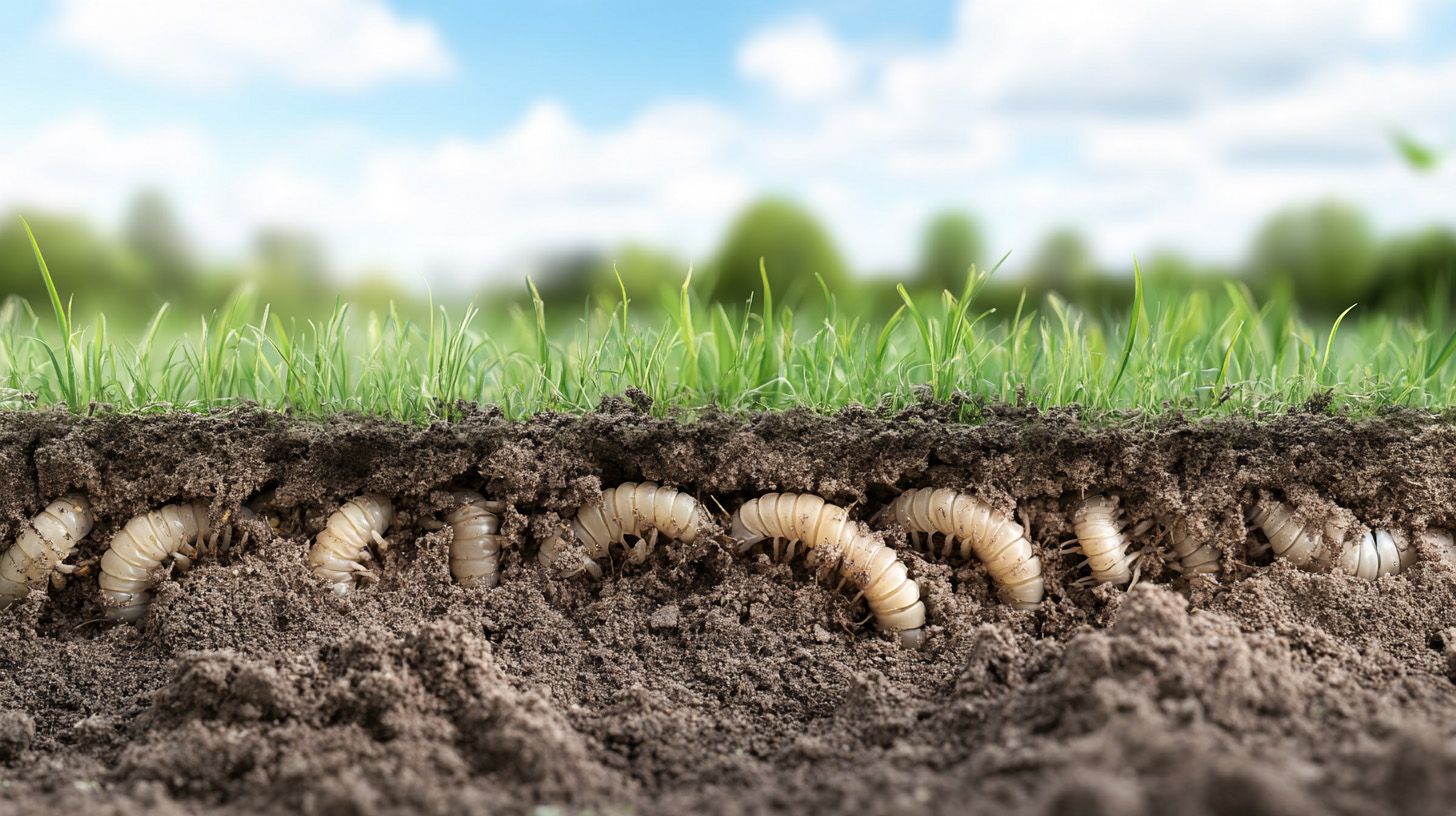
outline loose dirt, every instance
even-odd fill
[[[762,812],[1151,814],[1448,813],[1456,789],[1456,571],[1431,550],[1410,571],[1372,583],[1273,564],[1245,533],[1240,509],[1260,491],[1299,503],[1306,514],[1347,511],[1362,523],[1414,531],[1456,524],[1456,427],[1440,417],[1404,412],[1356,422],[1315,411],[1247,420],[1081,422],[1075,414],[990,410],[979,424],[955,424],[933,406],[893,417],[868,411],[702,416],[690,422],[651,419],[630,403],[611,401],[593,415],[508,422],[487,411],[422,429],[353,418],[311,423],[259,412],[76,419],[60,413],[0,414],[0,541],[7,547],[25,520],[67,489],[85,490],[96,508],[97,528],[73,556],[83,573],[0,613],[0,812],[85,813],[758,813]],[[982,568],[918,555],[894,532],[933,618],[925,650],[905,651],[866,625],[850,597],[815,585],[804,567],[739,556],[715,540],[663,545],[642,568],[621,565],[604,581],[552,578],[534,564],[535,542],[599,489],[626,480],[667,481],[727,509],[763,491],[814,491],[867,518],[907,486],[956,486],[1020,513],[1043,555],[1050,581],[1043,608],[1024,614],[1000,605]],[[250,501],[278,523],[162,582],[140,628],[103,621],[97,602],[96,561],[107,538],[133,515],[175,500],[212,497],[215,516]],[[1120,492],[1135,520],[1181,515],[1225,552],[1219,580],[1181,578],[1147,533],[1140,580],[1132,590],[1076,587],[1078,556],[1060,551],[1073,501],[1096,490]],[[367,489],[395,496],[399,518],[373,584],[337,599],[306,571],[307,543],[341,501]],[[451,583],[445,555],[450,534],[432,525],[453,487],[471,487],[511,504],[501,586],[466,589]]]

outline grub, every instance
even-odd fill
[[[1409,570],[1372,580],[1307,572],[1256,554],[1241,511],[1261,494],[1339,510],[1371,529],[1456,528],[1456,428],[1438,416],[1402,410],[1362,421],[1311,411],[1246,419],[1129,418],[1115,424],[987,406],[980,424],[957,424],[933,404],[896,416],[857,408],[829,417],[801,411],[659,420],[621,399],[588,416],[545,415],[515,424],[488,410],[424,428],[350,417],[308,423],[258,411],[76,419],[59,412],[0,414],[0,535],[7,543],[52,499],[74,489],[90,497],[97,525],[71,556],[78,573],[0,612],[0,709],[4,808],[35,814],[102,808],[109,813],[578,811],[939,813],[1444,812],[1456,769],[1456,571],[1426,544]],[[610,560],[601,581],[550,575],[535,562],[536,547],[605,487],[628,481],[674,484],[717,512],[767,492],[814,492],[867,520],[909,487],[946,487],[972,494],[1023,523],[1045,566],[1046,600],[1032,612],[1007,608],[980,562],[950,564],[918,555],[899,532],[891,535],[929,607],[925,649],[909,652],[872,628],[849,596],[814,584],[804,567],[737,555],[713,538],[657,549],[642,565]],[[169,503],[206,499],[215,519],[266,492],[266,507],[248,539],[197,557],[189,572],[162,580],[139,628],[101,620],[94,559],[126,520]],[[1145,552],[1133,587],[1078,587],[1077,556],[1061,553],[1077,501],[1101,491],[1119,494],[1132,524],[1175,517],[1221,554],[1217,576],[1183,576],[1158,524],[1133,542]],[[308,571],[307,549],[333,509],[366,491],[389,495],[399,512],[373,582],[339,598]],[[461,586],[450,577],[447,534],[437,531],[442,495],[467,489],[506,503],[498,586]]]

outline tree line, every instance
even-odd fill
[[[145,191],[132,202],[119,234],[108,235],[75,216],[26,213],[55,276],[77,296],[78,309],[105,312],[111,320],[144,319],[167,301],[181,314],[207,313],[246,281],[279,313],[304,317],[326,312],[338,297],[371,309],[393,302],[405,311],[424,309],[419,297],[381,271],[343,281],[334,275],[321,243],[307,233],[279,227],[260,229],[244,259],[222,262],[201,258],[162,195]],[[1287,293],[1310,312],[1336,312],[1353,303],[1402,311],[1425,306],[1456,271],[1456,231],[1442,225],[1382,238],[1361,211],[1345,203],[1326,201],[1287,209],[1271,216],[1252,238],[1243,262],[1226,268],[1200,264],[1173,250],[1154,253],[1139,263],[1144,279],[1166,291],[1219,287],[1228,279],[1243,280],[1259,295]],[[828,230],[804,207],[786,198],[770,197],[751,204],[732,222],[710,259],[694,271],[694,289],[705,298],[734,307],[760,296],[765,274],[778,304],[816,303],[826,287],[840,303],[872,312],[896,307],[898,282],[918,291],[960,290],[969,267],[990,268],[998,262],[973,214],[949,209],[928,219],[913,269],[853,270]],[[1074,228],[1053,229],[1023,259],[1014,257],[980,294],[984,306],[1013,310],[1024,294],[1031,304],[1051,293],[1089,309],[1116,310],[1132,299],[1131,258],[1122,269],[1100,265],[1088,239]],[[689,263],[667,251],[631,243],[609,252],[587,251],[545,256],[533,271],[536,285],[549,302],[614,301],[624,288],[636,300],[681,286]],[[15,214],[0,222],[0,292],[40,304],[46,297],[28,240]],[[497,303],[524,297],[524,286],[457,293]]]

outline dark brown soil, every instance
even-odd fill
[[[1346,510],[1363,523],[1411,530],[1456,525],[1456,428],[1440,418],[1407,412],[1359,422],[1313,413],[1250,420],[1081,422],[1073,415],[990,414],[979,426],[948,423],[935,408],[893,417],[858,410],[830,418],[798,413],[661,421],[615,401],[596,414],[510,423],[486,412],[424,429],[346,418],[319,425],[256,412],[78,420],[58,413],[0,415],[0,539],[7,547],[24,520],[67,489],[83,489],[96,505],[97,528],[75,557],[83,573],[0,614],[0,812],[755,813],[1449,813],[1456,791],[1456,571],[1432,551],[1408,572],[1373,583],[1276,565],[1245,536],[1240,508],[1262,490],[1298,502],[1307,514]],[[660,547],[650,562],[599,581],[551,578],[534,564],[534,542],[603,486],[641,478],[669,482],[726,507],[770,490],[814,491],[868,516],[906,486],[957,486],[1020,512],[1041,548],[1051,578],[1047,603],[1027,614],[998,605],[982,568],[904,554],[931,608],[930,642],[916,653],[857,623],[863,610],[811,581],[804,568],[736,557],[714,540]],[[281,521],[278,533],[201,558],[189,573],[163,581],[140,628],[101,620],[94,562],[111,533],[135,513],[187,498],[212,498],[215,515],[250,501]],[[1220,579],[1187,581],[1151,551],[1133,590],[1077,588],[1076,556],[1060,554],[1070,501],[1094,489],[1121,492],[1135,519],[1182,515],[1226,551]],[[308,540],[340,502],[366,489],[392,494],[400,515],[376,583],[342,599],[330,596],[304,566]],[[510,503],[511,547],[499,588],[463,589],[449,580],[445,532],[428,532],[449,488],[467,486]]]

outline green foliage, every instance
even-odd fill
[[[1431,227],[1409,235],[1399,236],[1387,242],[1381,249],[1376,277],[1380,284],[1368,299],[1385,307],[1410,310],[1419,308],[1431,293],[1456,278],[1456,231],[1443,227]],[[1450,302],[1443,299],[1443,305]]]
[[[1440,165],[1440,155],[1434,150],[1403,131],[1392,132],[1392,139],[1398,152],[1408,165],[1419,172],[1432,172]]]
[[[975,348],[975,326],[987,313],[972,317],[972,309],[977,292],[988,277],[973,270],[968,271],[964,288],[958,297],[945,289],[940,294],[941,315],[937,316],[921,309],[903,285],[898,288],[898,292],[917,332],[927,371],[929,391],[937,400],[949,400],[957,389],[955,375],[967,352]]]
[[[1299,302],[1323,311],[1335,311],[1363,298],[1374,283],[1377,271],[1378,245],[1372,229],[1365,217],[1355,208],[1339,202],[1325,202],[1313,206],[1289,209],[1274,216],[1261,230],[1255,241],[1250,266],[1255,279],[1271,282],[1288,281]]]
[[[1365,414],[1390,405],[1448,407],[1456,396],[1456,322],[1445,308],[1431,308],[1421,320],[1348,310],[1328,322],[1302,322],[1286,295],[1260,302],[1247,286],[1230,282],[1220,291],[1156,290],[1134,269],[1132,307],[1119,320],[1101,319],[1052,293],[1042,303],[1023,297],[1006,313],[977,305],[988,277],[975,273],[955,292],[918,296],[901,286],[898,310],[879,321],[842,308],[834,287],[816,280],[818,295],[793,308],[783,304],[764,269],[753,307],[732,311],[697,295],[690,277],[647,298],[653,306],[633,306],[624,286],[610,304],[567,308],[576,318],[553,329],[550,306],[531,284],[529,307],[489,322],[473,309],[429,308],[419,322],[392,308],[359,313],[340,300],[323,320],[293,319],[276,315],[246,287],[180,334],[163,332],[164,308],[131,343],[113,338],[103,317],[89,323],[77,318],[38,246],[31,247],[52,318],[47,324],[24,302],[11,298],[0,310],[0,402],[19,409],[61,405],[84,412],[99,404],[123,411],[210,410],[248,402],[314,417],[347,410],[420,422],[456,416],[461,402],[498,405],[511,418],[544,410],[585,411],[633,386],[647,392],[659,414],[718,406],[730,410],[804,407],[823,412],[858,403],[897,409],[933,397],[957,402],[969,420],[982,402],[1017,402],[1046,408],[1077,403],[1091,416],[1131,409],[1207,414],[1276,411],[1329,394],[1336,409]]]
[[[412,303],[412,295],[398,281],[395,277],[382,270],[373,270],[348,285],[345,299],[356,306],[369,311],[387,311],[399,303]],[[420,310],[422,317],[428,315],[429,309]]]
[[[979,229],[970,214],[958,211],[945,211],[934,217],[930,222],[924,235],[920,259],[916,270],[915,281],[918,286],[938,291],[957,291],[964,281],[969,269],[984,263],[984,245]]]
[[[1086,290],[1094,284],[1098,275],[1098,269],[1089,244],[1079,232],[1070,228],[1062,228],[1053,231],[1045,239],[1032,260],[1028,274],[1032,280],[1049,290],[1075,300],[1078,294]]]
[[[283,318],[323,319],[337,294],[364,311],[396,310],[404,319],[427,320],[430,310],[423,287],[404,288],[383,269],[348,282],[334,281],[321,244],[307,233],[274,227],[260,231],[248,256],[233,266],[202,262],[193,253],[166,200],[154,192],[137,196],[117,237],[95,231],[80,219],[40,214],[30,221],[58,279],[75,281],[75,314],[90,318],[104,311],[114,330],[140,330],[164,302],[173,305],[160,332],[174,331],[180,315],[206,313],[223,305],[239,286],[247,284]],[[1331,316],[1352,301],[1411,314],[1425,309],[1438,284],[1446,294],[1456,259],[1456,232],[1438,227],[1378,243],[1372,262],[1369,226],[1350,209],[1328,204],[1285,213],[1268,224],[1246,270],[1199,267],[1173,252],[1158,252],[1143,266],[1146,283],[1154,290],[1186,289],[1215,292],[1226,277],[1241,276],[1259,296]],[[883,321],[901,304],[894,277],[851,278],[825,232],[801,207],[771,198],[746,211],[714,261],[695,273],[695,295],[734,310],[760,289],[760,251],[781,305],[819,302],[819,278],[833,290],[837,305]],[[1080,234],[1063,228],[1050,234],[1024,264],[1013,259],[1007,272],[987,282],[978,293],[978,305],[1009,314],[1024,302],[1041,303],[1051,293],[1087,312],[1110,317],[1125,313],[1134,295],[1131,270],[1100,268]],[[539,259],[531,273],[545,302],[586,302],[608,308],[627,290],[641,305],[659,305],[660,293],[675,288],[690,265],[686,260],[646,245],[629,244],[611,251],[581,250]],[[906,285],[916,297],[956,291],[980,240],[967,215],[948,211],[928,224],[922,254]],[[0,223],[0,294],[17,294],[34,304],[45,298],[28,242],[16,219]],[[525,293],[491,286],[439,293],[457,300],[476,295],[491,320],[502,318],[514,306],[529,306]],[[551,309],[551,331],[578,317],[570,310]],[[776,264],[773,258],[809,258]]]
[[[930,226],[915,283],[852,280],[827,234],[802,208],[778,199],[763,201],[742,214],[711,266],[689,275],[687,262],[645,246],[573,253],[552,259],[523,293],[484,292],[484,310],[440,307],[378,273],[339,290],[318,241],[294,230],[264,230],[245,267],[198,267],[164,201],[144,196],[135,203],[119,240],[96,233],[79,220],[48,216],[0,225],[0,294],[19,294],[0,303],[0,404],[14,407],[60,405],[82,412],[102,404],[121,410],[206,410],[247,402],[313,416],[348,410],[419,421],[453,416],[460,401],[497,404],[511,417],[543,410],[582,411],[632,386],[648,392],[660,412],[714,405],[730,409],[805,407],[826,411],[853,403],[906,406],[929,394],[942,400],[1019,401],[1044,407],[1077,403],[1093,413],[1124,409],[1205,413],[1273,411],[1330,391],[1339,406],[1359,412],[1387,405],[1449,406],[1456,395],[1456,325],[1451,311],[1456,232],[1437,227],[1378,244],[1357,211],[1332,203],[1281,213],[1264,228],[1242,276],[1200,267],[1168,251],[1129,271],[1100,269],[1079,233],[1059,229],[1034,253],[1026,276],[964,274],[977,253],[974,226],[964,215],[944,214]]]
[[[1144,296],[1143,283],[1140,270],[1134,263],[1134,295],[1132,307],[1129,311],[1124,345],[1119,365],[1108,390],[1115,391],[1125,375],[1132,360],[1132,354],[1137,342],[1139,330],[1145,318]]]
[[[589,294],[596,303],[609,307],[616,301],[623,290],[636,293],[656,293],[678,285],[689,271],[689,264],[672,254],[643,244],[630,243],[620,247],[609,255],[595,259],[587,272],[585,294]]]
[[[156,281],[137,257],[93,230],[82,219],[41,213],[30,216],[28,230],[16,213],[0,218],[0,292],[18,295],[36,303],[47,296],[43,283],[37,273],[29,230],[46,249],[49,268],[58,278],[85,283],[77,290],[77,299],[83,312],[93,312],[104,308],[118,317],[140,316],[150,312],[162,299],[154,294]]]
[[[280,227],[269,227],[260,231],[255,240],[254,249],[253,279],[260,288],[288,303],[328,302],[333,300],[328,277],[326,256],[321,242],[312,234]]]
[[[826,231],[807,210],[785,199],[768,198],[751,205],[732,225],[713,263],[715,275],[711,298],[724,303],[743,303],[760,289],[760,260],[764,264],[772,290],[784,305],[796,305],[817,291],[816,279],[821,280],[834,291],[848,291],[852,283],[847,266]]]
[[[198,266],[189,248],[183,231],[166,199],[157,191],[148,190],[141,193],[134,199],[127,214],[124,229],[124,243],[142,264],[150,268],[155,284],[168,293],[168,297],[174,300],[184,297],[196,283],[199,276]]]
[[[51,303],[57,331],[60,339],[59,348],[53,349],[50,345],[37,341],[46,353],[59,390],[67,405],[76,411],[81,407],[76,368],[77,348],[79,337],[73,330],[72,309],[70,303],[63,304],[53,278],[29,224],[21,218],[21,224],[32,249]]]
[[[93,316],[103,312],[118,327],[141,328],[163,303],[175,304],[178,311],[206,311],[220,306],[239,285],[251,282],[270,303],[292,315],[312,316],[327,312],[337,289],[329,280],[322,248],[310,235],[290,230],[266,229],[259,234],[250,258],[239,266],[204,264],[194,255],[184,232],[167,201],[157,192],[143,192],[130,204],[119,235],[101,233],[80,217],[32,212],[27,218],[37,240],[46,250],[49,267],[58,280],[75,281],[74,308],[78,316]],[[17,295],[35,303],[47,295],[35,271],[34,255],[17,213],[0,218],[0,295]],[[359,296],[373,304],[385,288],[374,280],[366,282]]]

